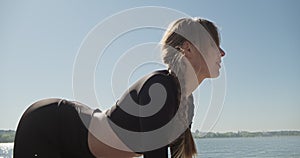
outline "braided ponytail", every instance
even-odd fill
[[[168,29],[165,33],[161,41],[162,45],[162,57],[163,61],[168,67],[172,72],[174,72],[179,81],[180,85],[178,87],[181,92],[178,97],[180,105],[179,106],[179,110],[180,122],[186,129],[174,142],[170,144],[171,150],[171,154],[172,158],[190,158],[194,157],[197,153],[196,147],[191,131],[191,124],[194,113],[194,109],[193,96],[192,94],[188,94],[185,88],[187,82],[184,77],[187,65],[184,61],[184,54],[180,53],[181,49],[180,49],[183,43],[188,40],[181,35],[174,31],[175,26],[180,31],[181,28],[176,25],[183,21],[191,21],[200,23],[209,33],[213,38],[214,41],[219,45],[220,42],[217,27],[211,22],[207,20],[203,19],[191,19],[183,18],[176,21],[170,25]],[[188,28],[182,28],[185,29],[190,29]]]
[[[179,113],[181,124],[184,126],[188,126],[191,121],[193,117],[194,106],[193,101],[193,96],[192,94],[187,97],[184,88],[180,88],[185,86],[184,74],[183,72],[186,66],[184,62],[183,63],[183,58],[184,56],[175,49],[167,45],[164,45],[163,48],[163,59],[164,63],[166,63],[171,71],[175,73],[177,78],[178,78],[180,84],[178,87],[181,92],[177,98],[179,99],[178,103],[180,103],[179,108],[180,113]],[[171,145],[171,152],[172,158],[189,158],[193,157],[197,153],[195,144],[192,136],[191,129],[187,128],[182,135],[178,137]],[[179,34],[173,33],[172,38],[178,39]],[[182,39],[181,42],[175,41],[177,45],[186,40]]]

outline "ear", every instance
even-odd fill
[[[185,51],[183,52],[184,54],[187,58],[191,57],[191,48],[192,44],[188,41],[185,41],[182,45],[182,49]]]
[[[182,49],[185,51],[188,51],[186,50],[190,49],[190,45],[191,45],[189,41],[184,41],[182,45]]]

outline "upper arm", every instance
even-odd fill
[[[148,117],[140,117],[140,127],[141,132],[148,132],[156,130],[164,126],[172,120],[176,113],[178,109],[179,100],[178,97],[180,92],[179,89],[180,89],[174,80],[171,76],[161,75],[157,75],[148,79],[143,86],[139,92],[138,101],[141,106],[162,106],[160,110],[156,113]],[[166,98],[163,105],[156,105],[148,104],[152,101],[158,98],[150,98],[149,91],[150,87],[157,83],[164,87],[166,91],[157,91],[158,94],[155,96],[165,95],[161,93],[166,93]],[[163,158],[168,157],[168,142],[166,142],[167,145],[161,147],[157,146],[155,150],[144,152],[144,158],[154,158],[158,157]],[[159,136],[167,138],[165,140],[170,140],[166,137],[173,131],[171,131],[164,133],[159,133]],[[144,140],[149,141],[149,138]],[[152,140],[154,142],[158,140]]]
[[[168,123],[175,115],[178,109],[179,99],[179,88],[172,77],[170,76],[165,75],[161,74],[158,74],[148,79],[143,86],[139,92],[138,97],[138,101],[141,106],[153,106],[153,108],[157,108],[154,106],[160,106],[161,108],[154,114],[150,116],[146,117],[140,117],[140,121],[141,131],[151,131],[160,128]],[[160,99],[159,97],[154,98],[156,97],[151,98],[149,92],[150,87],[154,85],[155,84],[160,84],[165,90],[163,91],[159,90],[155,91],[156,95],[154,96],[158,96],[165,95],[166,97],[167,98],[163,101],[162,105],[150,104],[150,102],[155,102],[154,100],[159,98]]]
[[[168,132],[158,133],[160,137],[153,136],[149,136],[144,137],[143,132],[151,132],[161,128],[165,126],[169,122],[170,122],[175,115],[179,106],[178,105],[178,97],[180,93],[178,85],[176,81],[172,76],[164,74],[159,74],[155,73],[145,77],[136,82],[133,86],[131,86],[127,92],[121,97],[117,103],[107,114],[111,121],[117,125],[117,126],[129,131],[138,132],[137,136],[135,140],[135,144],[138,144],[138,151],[142,152],[146,158],[153,157],[167,157],[167,152],[168,142],[161,144],[158,146],[155,139],[159,139],[165,136],[165,140],[169,140],[168,138],[170,131],[166,130]],[[150,104],[152,99],[153,102],[157,98],[154,96],[159,96],[163,93],[160,91],[155,92],[156,95],[149,95],[149,91],[154,84],[159,84],[165,89],[166,95],[166,99],[163,104],[164,105]],[[127,106],[132,106],[134,111],[141,111],[143,110],[142,106],[154,106],[162,106],[159,110],[153,114],[149,115],[134,115],[129,113],[125,110]],[[125,141],[129,139],[126,134],[119,134],[120,139]],[[146,150],[142,145],[148,145],[147,149],[148,149],[152,151],[143,152]],[[155,145],[153,148],[149,148],[149,143],[149,142]],[[133,106],[130,104],[136,104]],[[151,150],[152,149],[157,149],[155,150]]]

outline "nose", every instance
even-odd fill
[[[224,57],[225,55],[225,51],[221,48],[219,48],[220,54],[221,52],[221,57]]]

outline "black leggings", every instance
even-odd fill
[[[16,133],[14,145],[14,158],[29,158],[33,157],[46,158],[64,158],[68,157],[77,158],[89,158],[94,157],[91,153],[89,149],[87,140],[88,136],[88,131],[86,127],[83,123],[85,120],[88,126],[93,111],[85,106],[77,103],[59,99],[45,99],[35,103],[28,108],[23,115],[19,123]],[[81,110],[86,112],[85,119],[82,121],[80,112]]]

